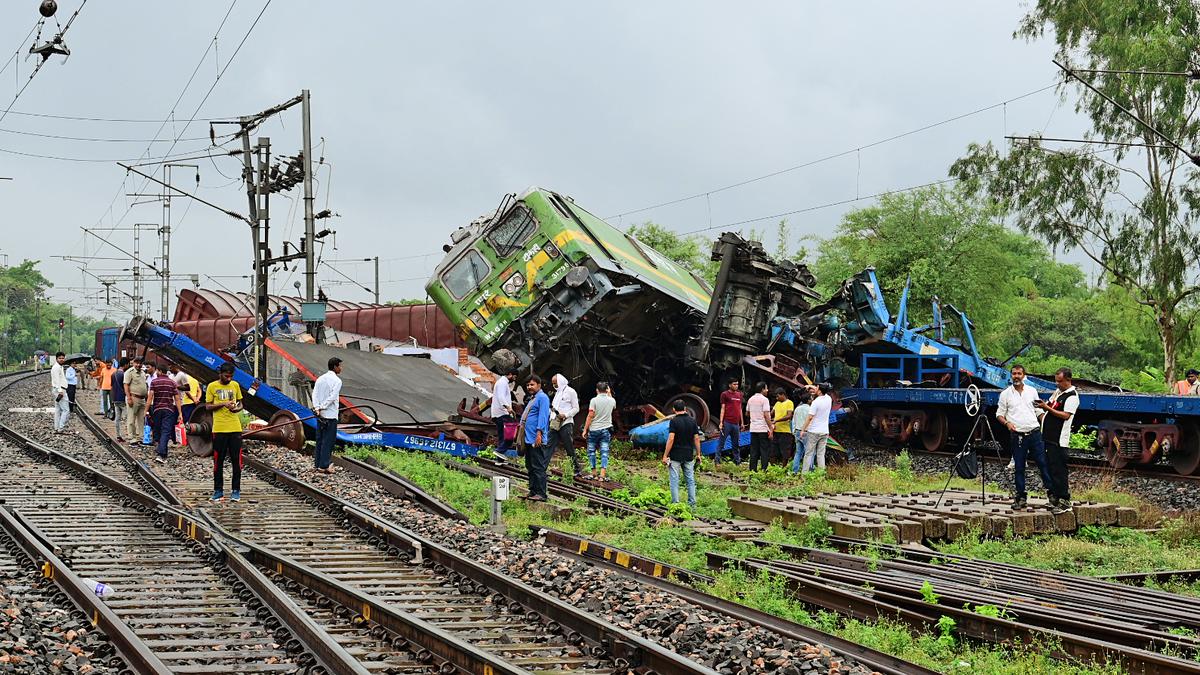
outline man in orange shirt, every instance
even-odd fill
[[[105,417],[109,417],[113,407],[112,396],[112,379],[113,369],[108,362],[101,360],[97,367],[99,387],[101,394],[101,412]]]
[[[1200,394],[1200,381],[1197,380],[1200,378],[1200,371],[1193,369],[1189,369],[1186,373],[1186,379],[1177,381],[1174,385],[1173,389],[1173,393],[1177,395],[1195,395]]]

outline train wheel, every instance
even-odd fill
[[[1128,464],[1128,460],[1122,457],[1119,452],[1119,441],[1114,433],[1105,447],[1105,451],[1108,462],[1113,468],[1122,469]]]
[[[1200,465],[1200,428],[1193,424],[1184,424],[1180,426],[1181,434],[1180,445],[1171,452],[1170,461],[1174,469],[1181,475],[1190,475],[1196,472]]]
[[[670,414],[673,410],[673,405],[675,401],[682,400],[690,415],[694,418],[698,425],[702,430],[706,428],[709,423],[710,417],[710,412],[708,407],[704,400],[696,394],[688,393],[683,393],[675,396],[668,400],[665,407],[665,413]]]
[[[931,452],[935,452],[941,450],[945,444],[947,433],[947,420],[944,412],[938,411],[929,414],[925,426],[921,429],[920,436],[921,442],[925,449]]]

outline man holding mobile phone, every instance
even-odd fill
[[[1014,482],[1013,509],[1024,509],[1027,505],[1026,480],[1026,457],[1032,457],[1040,470],[1044,485],[1049,491],[1053,485],[1046,460],[1038,410],[1043,406],[1035,389],[1025,385],[1025,370],[1022,365],[1016,364],[1011,367],[1012,384],[1000,394],[996,418],[1009,430],[1014,467]]]

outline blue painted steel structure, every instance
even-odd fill
[[[217,379],[217,370],[226,360],[185,335],[163,328],[147,318],[136,317],[125,327],[124,336],[149,347],[173,360],[191,375],[203,374],[201,380],[209,382]],[[310,435],[315,435],[316,422],[312,411],[273,387],[259,381],[235,364],[234,378],[246,394],[244,405],[247,411],[266,421],[280,410],[291,412],[303,423]],[[337,439],[344,443],[362,445],[375,445],[416,450],[442,452],[460,457],[475,456],[479,450],[477,446],[461,443],[444,437],[434,438],[412,434],[389,432],[350,433],[339,430]]]

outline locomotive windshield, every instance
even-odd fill
[[[490,272],[488,264],[478,251],[471,249],[442,275],[442,280],[446,287],[455,299],[461,299],[473,290],[479,287]]]
[[[505,258],[520,249],[524,242],[537,229],[537,223],[528,209],[519,205],[507,214],[487,235],[487,239],[500,258]]]

